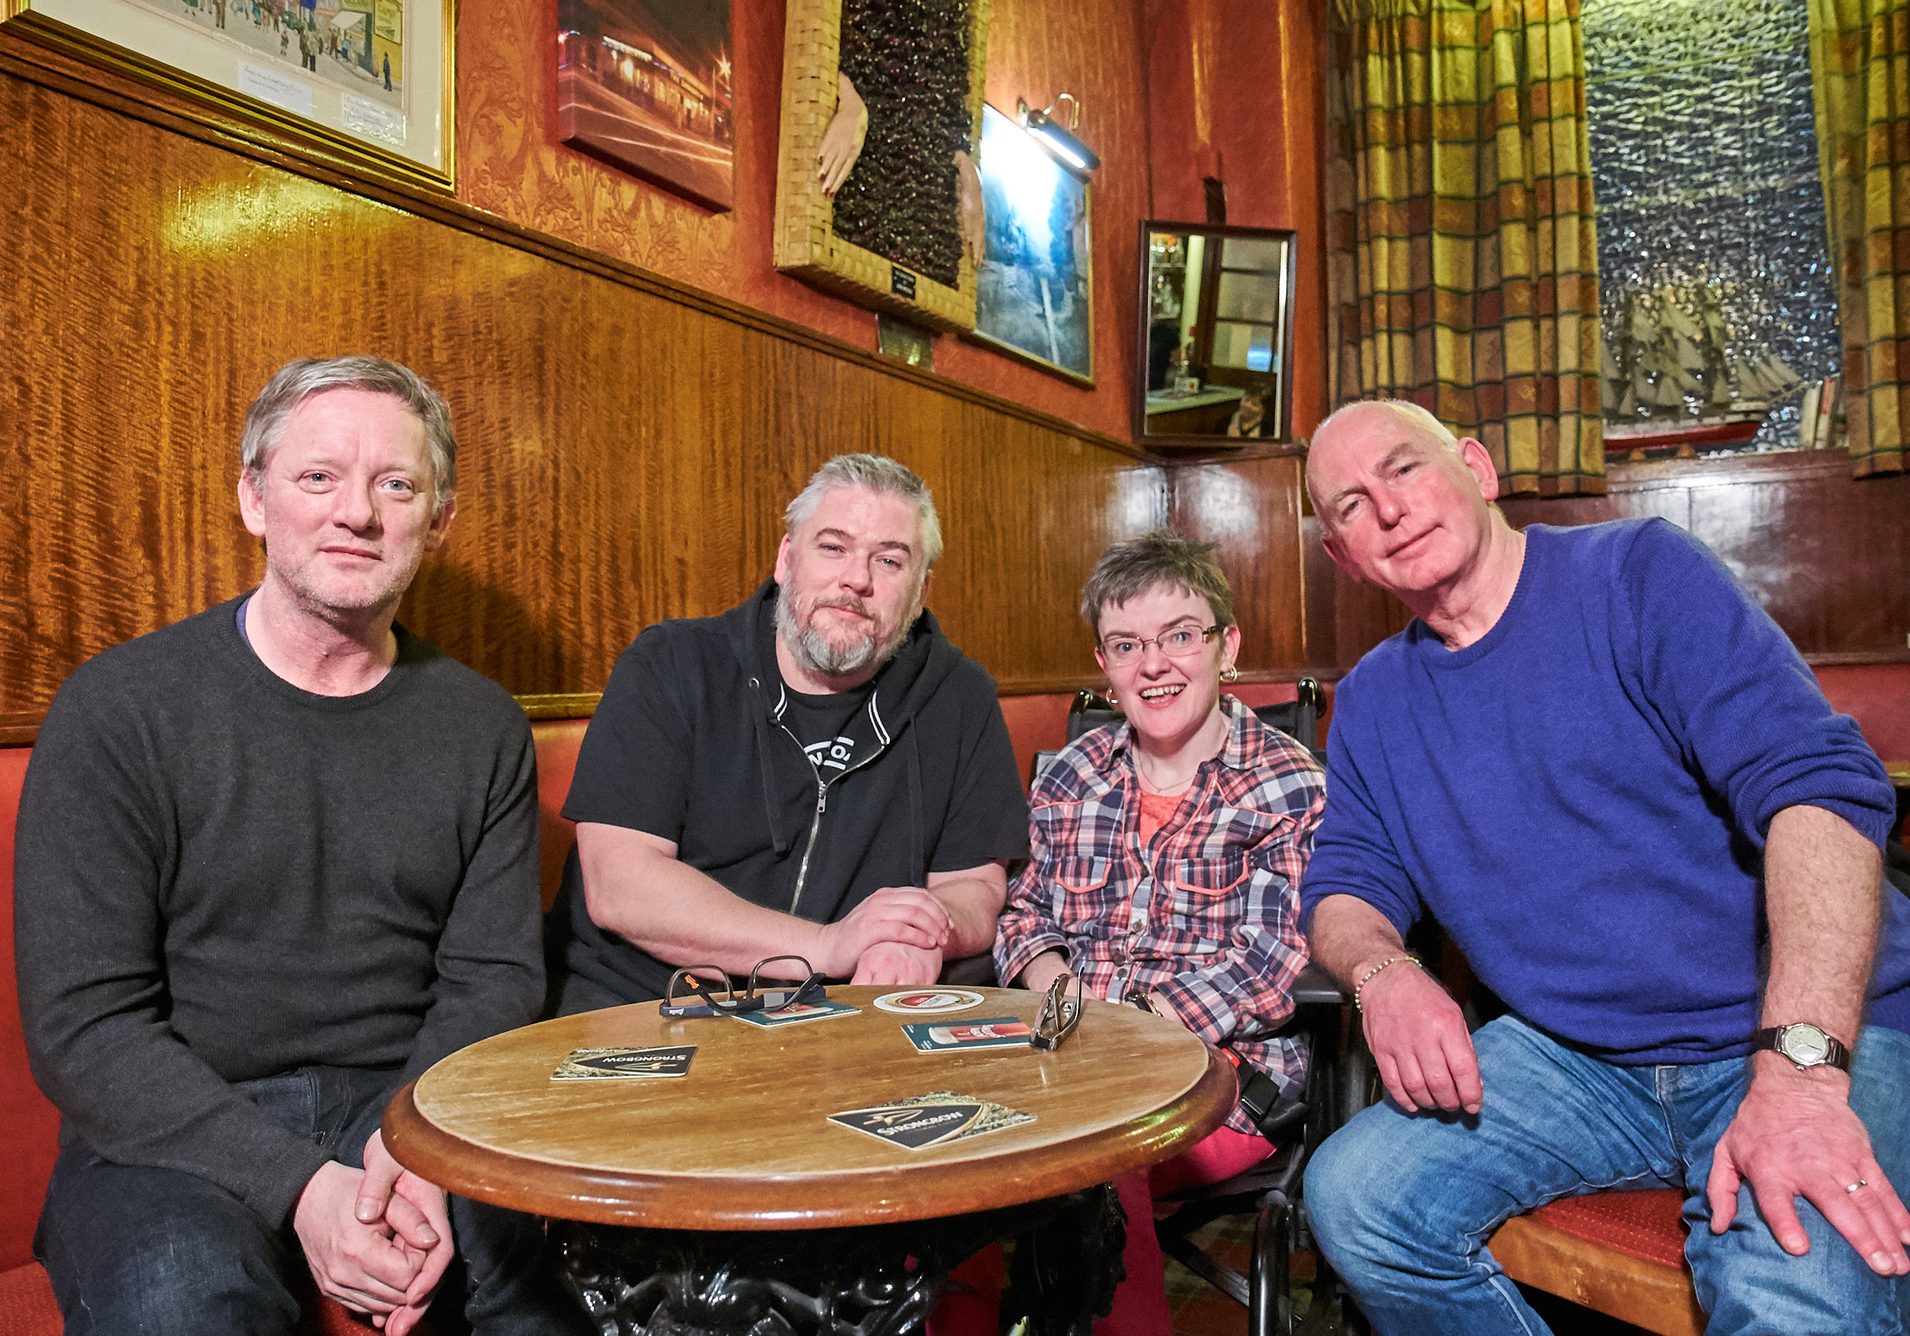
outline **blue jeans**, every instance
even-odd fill
[[[66,1146],[55,1166],[35,1240],[35,1253],[47,1269],[66,1322],[66,1336],[200,1336],[207,1332],[285,1336],[297,1326],[302,1298],[313,1292],[291,1222],[268,1222],[231,1193],[194,1173],[168,1168],[112,1163],[77,1141]],[[561,1289],[536,1220],[455,1197],[449,1201],[455,1241],[467,1280],[464,1309],[477,1336],[591,1331],[577,1302]],[[355,1168],[392,1092],[393,1073],[311,1067],[236,1085],[271,1121],[329,1149],[334,1159]],[[437,1303],[453,1303],[454,1265]]]
[[[1474,1037],[1486,1094],[1478,1116],[1408,1115],[1390,1101],[1367,1108],[1323,1144],[1306,1171],[1305,1202],[1317,1243],[1378,1332],[1403,1336],[1535,1336],[1548,1331],[1484,1247],[1485,1239],[1507,1218],[1561,1197],[1610,1188],[1676,1187],[1685,1193],[1686,1252],[1711,1336],[1740,1333],[1902,1336],[1910,1282],[1878,1276],[1806,1200],[1795,1202],[1811,1244],[1807,1256],[1793,1257],[1781,1251],[1758,1213],[1749,1185],[1741,1189],[1735,1221],[1723,1235],[1713,1236],[1703,1193],[1714,1152],[1749,1082],[1747,1059],[1674,1066],[1618,1067],[1564,1047],[1510,1016],[1484,1026]],[[1872,1138],[1874,1154],[1900,1192],[1910,1187],[1910,1034],[1870,1026],[1861,1033],[1850,1100]]]

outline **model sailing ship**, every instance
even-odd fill
[[[1702,279],[1649,287],[1631,286],[1622,297],[1616,347],[1609,339],[1603,347],[1607,453],[1643,458],[1646,452],[1671,449],[1686,457],[1702,449],[1734,449],[1749,445],[1774,403],[1803,384],[1802,378],[1772,352],[1747,357],[1725,318],[1718,279]]]

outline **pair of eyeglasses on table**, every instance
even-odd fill
[[[1059,1048],[1078,1026],[1082,1015],[1083,987],[1080,976],[1063,973],[1053,979],[1044,997],[1030,1040],[1030,1046],[1036,1050],[1053,1051]],[[1068,997],[1068,987],[1072,979],[1073,995]]]
[[[763,958],[751,970],[744,988],[739,994],[729,973],[717,966],[697,965],[677,969],[670,977],[659,1013],[664,1017],[683,1018],[752,1013],[775,1014],[804,1003],[822,1000],[827,996],[823,976],[815,971],[807,959],[796,954]],[[800,970],[774,970],[777,975],[801,974],[801,982],[789,982],[779,978],[765,986],[763,976],[767,968],[793,961]]]

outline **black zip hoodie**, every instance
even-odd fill
[[[1026,855],[1027,809],[991,677],[943,636],[931,613],[921,613],[900,648],[873,678],[867,702],[844,728],[855,744],[849,770],[821,776],[783,720],[789,704],[774,654],[776,584],[770,580],[746,603],[717,618],[670,620],[645,630],[619,660],[584,742],[564,814],[571,819],[637,828],[676,842],[679,857],[751,903],[818,922],[838,921],[878,887],[923,885],[927,875]],[[660,996],[673,967],[590,921],[573,852],[553,918],[553,967],[573,973],[627,1001]]]

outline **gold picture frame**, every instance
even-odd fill
[[[9,30],[162,90],[184,94],[204,109],[200,118],[216,128],[366,175],[447,192],[454,184],[455,0],[328,0],[327,16],[297,0],[276,6],[255,0],[0,0]],[[308,30],[318,50],[312,52],[301,39]]]
[[[816,168],[823,137],[836,108],[844,0],[788,0],[773,252],[775,267],[862,304],[945,330],[971,330],[975,324],[976,268],[965,250],[959,258],[956,283],[949,285],[835,234],[833,199],[825,193]],[[978,149],[983,99],[989,0],[969,0],[967,95],[970,152]]]

